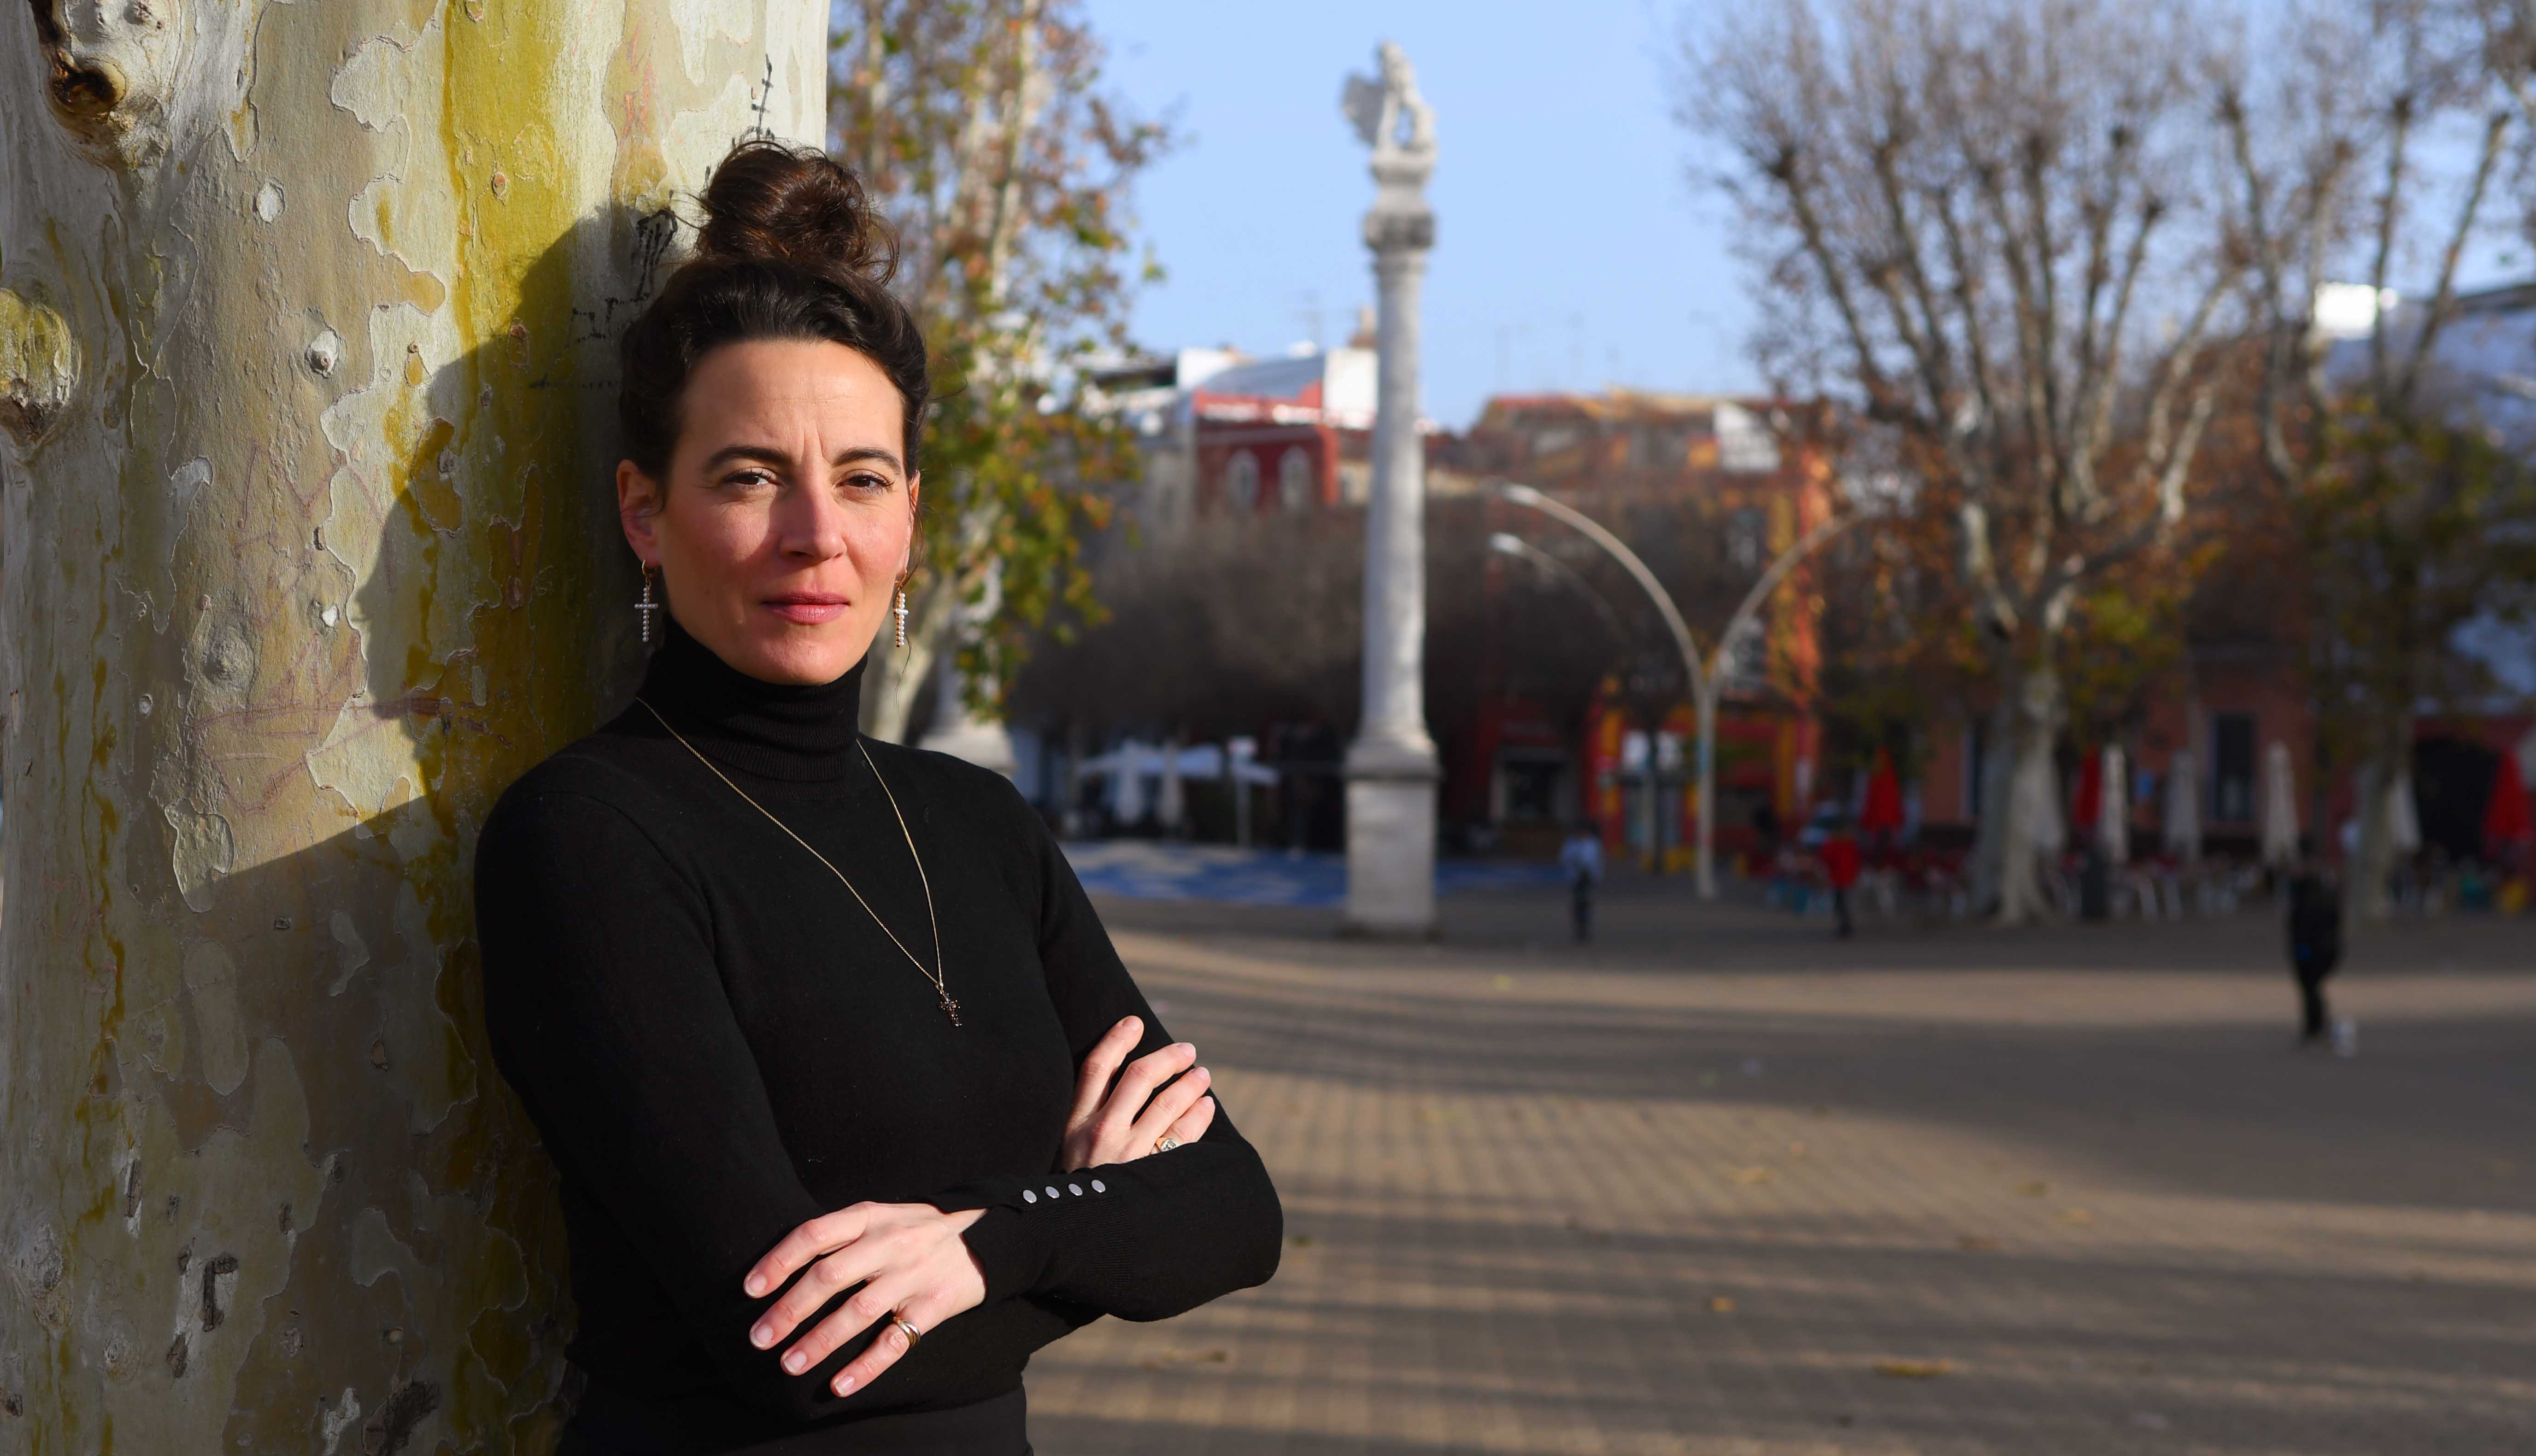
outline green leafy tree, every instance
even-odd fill
[[[879,655],[877,680],[866,696],[866,727],[883,737],[904,738],[917,695],[946,655],[954,657],[973,704],[998,699],[1036,626],[1061,603],[1089,609],[1089,581],[1077,554],[1083,535],[1106,521],[1106,499],[1080,483],[1121,478],[1134,467],[1130,440],[1116,421],[1065,407],[1070,370],[1089,350],[1120,345],[1133,285],[1154,271],[1136,259],[1122,208],[1128,185],[1168,143],[1164,126],[1136,116],[1103,87],[1103,48],[1075,0],[853,0],[838,6],[832,31],[831,148],[856,170],[899,226],[904,247],[901,285],[932,347],[938,393],[924,456],[922,561],[910,587],[909,648]]]

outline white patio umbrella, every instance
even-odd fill
[[[2389,838],[2392,849],[2398,855],[2410,855],[2422,847],[2422,838],[2416,802],[2410,774],[2396,776],[2389,788]]]
[[[1185,810],[1182,764],[1183,755],[1177,740],[1173,739],[1166,745],[1162,758],[1161,781],[1156,809],[1158,823],[1166,833],[1175,833],[1183,821]]]
[[[2129,788],[2124,753],[2119,745],[2108,744],[2102,750],[2097,830],[2097,838],[2109,863],[2118,866],[2127,862],[2129,852],[2128,818],[2129,808]]]
[[[2261,856],[2266,865],[2285,867],[2294,864],[2298,856],[2300,821],[2296,785],[2288,747],[2277,739],[2266,745],[2261,790],[2260,818]]]
[[[2164,806],[2164,844],[2167,851],[2183,862],[2196,862],[2200,855],[2201,835],[2199,785],[2194,755],[2187,748],[2172,755],[2168,771]]]
[[[1123,826],[1132,826],[1142,819],[1146,811],[1144,778],[1151,753],[1143,744],[1131,740],[1116,752],[1117,765],[1112,771],[1110,808],[1114,821]]]

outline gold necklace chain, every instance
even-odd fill
[[[834,863],[752,797],[672,727],[661,712],[638,694],[634,700],[646,708],[666,731],[737,794],[832,871],[912,965],[934,986],[941,1008],[955,1027],[961,1026],[960,1001],[949,996],[942,968],[939,930],[927,875],[898,803],[857,732],[856,743],[889,802],[919,874],[933,939],[934,967],[928,972]]]

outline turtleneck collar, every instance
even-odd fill
[[[718,764],[769,779],[802,783],[836,783],[862,772],[862,755],[856,751],[862,662],[830,683],[801,685],[770,683],[737,671],[669,618],[664,643],[651,659],[639,693],[683,735]]]

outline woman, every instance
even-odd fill
[[[1026,1453],[1021,1368],[1033,1351],[1105,1313],[1155,1320],[1271,1277],[1281,1241],[1281,1209],[1259,1159],[1218,1108],[1192,1047],[1169,1042],[1039,818],[1002,778],[953,759],[863,739],[856,728],[863,659],[902,596],[914,555],[927,364],[917,327],[885,287],[893,249],[855,178],[820,154],[757,140],[736,148],[712,176],[699,247],[622,341],[620,514],[661,642],[633,705],[513,785],[485,824],[475,866],[487,1015],[496,1056],[558,1164],[580,1328],[568,1354],[589,1382],[562,1444],[564,1453]]]

